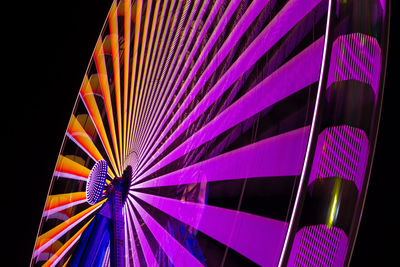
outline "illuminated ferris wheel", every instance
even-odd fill
[[[343,1],[321,0],[204,0],[138,1],[122,0],[113,2],[84,77],[67,129],[52,179],[31,261],[32,266],[345,266],[350,260],[362,211],[372,163],[381,108],[387,50],[390,0],[353,0]]]

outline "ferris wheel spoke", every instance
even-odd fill
[[[35,248],[34,247],[33,258],[34,258],[51,245],[57,240],[85,219],[92,214],[106,201],[104,200],[86,209],[72,217],[38,237]]]
[[[109,14],[109,23],[111,44],[112,62],[113,64],[115,92],[115,102],[117,119],[118,135],[118,146],[119,144],[118,150],[119,162],[122,162],[123,158],[123,145],[122,130],[123,132],[122,126],[123,120],[122,122],[121,97],[121,90],[120,67],[120,56],[119,52],[120,48],[119,45],[118,22],[118,18],[116,2],[115,0],[111,6],[111,10]]]
[[[127,126],[128,120],[128,98],[129,94],[128,90],[129,80],[129,68],[130,48],[131,22],[132,24],[131,11],[131,0],[123,0],[124,10],[124,54],[123,52],[124,57],[123,86],[123,124],[124,128],[123,135],[123,142],[125,146],[124,151],[124,155],[127,155],[127,145],[128,141],[127,138],[128,124]]]
[[[175,5],[175,0],[170,3],[170,7],[167,16],[163,30],[161,39],[158,45],[157,53],[155,66],[155,70],[152,71],[153,75],[151,76],[150,83],[147,88],[151,88],[153,92],[155,91],[154,87],[154,83],[157,79],[160,65],[160,60],[164,57],[165,53],[168,49],[167,50],[168,45],[165,44],[168,30],[169,29],[173,30],[175,22],[176,22],[177,16],[174,17],[174,20],[171,25],[171,20],[173,16],[173,12]],[[142,102],[142,94],[144,90],[140,90],[140,93],[138,101],[138,107],[137,112],[135,112],[136,116],[134,118],[134,124],[138,127],[135,127],[131,133],[130,139],[137,140],[136,133],[139,127],[138,122],[140,116],[142,112],[141,106]],[[163,9],[162,20],[164,20],[166,10]],[[181,1],[178,1],[178,9],[181,5]],[[160,24],[161,28],[164,25]],[[158,34],[161,34],[159,31]]]
[[[188,39],[186,37],[192,24],[193,18],[196,13],[199,3],[199,1],[195,1],[194,6],[191,11],[191,13],[187,22],[177,50],[175,51],[173,60],[168,69],[167,77],[161,81],[161,86],[159,90],[154,90],[158,93],[157,97],[153,97],[153,92],[151,95],[148,106],[153,107],[149,111],[145,106],[146,113],[144,114],[145,118],[142,120],[142,124],[138,148],[139,154],[141,154],[146,145],[145,144],[149,137],[149,131],[151,131],[150,135],[153,134],[156,127],[149,127],[149,125],[158,125],[160,118],[159,114],[163,114],[166,108],[165,104],[169,102],[173,96],[174,92],[170,92],[169,90],[171,83],[175,78],[178,71],[184,59],[190,44],[193,38],[202,16],[209,1],[205,1],[199,11],[198,17],[194,25]],[[184,41],[185,45],[182,53],[181,51]],[[173,71],[171,78],[171,71]],[[168,87],[166,87],[168,82]],[[176,63],[178,59],[178,63]]]
[[[152,20],[149,40],[148,51],[146,55],[143,74],[143,78],[141,79],[141,83],[139,87],[141,91],[146,91],[143,93],[147,94],[149,90],[143,88],[147,88],[148,80],[150,76],[149,69],[152,70],[152,68],[154,61],[155,54],[158,49],[157,45],[159,42],[160,33],[162,21],[157,21],[159,16],[161,1],[157,1],[154,10],[153,18]],[[164,13],[166,9],[167,2],[164,2],[163,7],[161,12]],[[158,23],[157,32],[156,30],[157,22]],[[165,16],[163,14],[161,17]],[[134,146],[137,147],[137,145]]]
[[[131,198],[132,203],[146,224],[152,234],[153,234],[159,245],[164,251],[172,263],[173,261],[175,266],[202,266],[204,265],[184,247],[162,227],[154,218],[143,209],[137,201]]]
[[[127,199],[128,208],[130,211],[130,217],[134,224],[134,227],[138,236],[138,240],[140,244],[140,246],[143,252],[145,260],[148,266],[158,266],[157,260],[156,260],[154,255],[149,244],[145,235],[133,210],[131,199]],[[135,240],[133,236],[130,236],[131,240]]]
[[[104,50],[103,46],[104,44],[100,38],[96,45],[94,53],[94,59],[100,84],[101,91],[104,99],[105,110],[107,115],[108,123],[110,130],[113,146],[116,157],[116,161],[118,174],[120,174],[122,168],[119,155],[119,149],[118,142],[116,134],[115,124],[113,110],[111,98],[110,86],[108,81],[108,77],[104,55]]]
[[[69,239],[68,240],[62,247],[58,249],[54,255],[47,261],[41,267],[56,266],[58,263],[79,240],[79,239],[83,232],[91,222],[94,219],[92,218]]]
[[[155,131],[156,129],[158,134],[162,128],[156,127],[155,126],[158,125],[161,119],[168,115],[164,113],[169,106],[165,103],[170,103],[174,95],[175,91],[177,87],[170,91],[172,84],[184,60],[190,45],[194,37],[199,26],[201,20],[204,14],[209,3],[209,1],[204,1],[199,11],[196,19],[192,28],[190,23],[188,25],[191,29],[189,36],[186,41],[185,45],[181,54],[179,57],[178,63],[173,69],[174,71],[172,75],[172,78],[168,79],[168,83],[167,87],[164,91],[164,94],[169,94],[167,99],[163,96],[159,102],[158,107],[156,110],[156,114],[151,113],[149,116],[150,118],[154,118],[158,121],[152,124],[154,125],[153,127],[149,127],[149,121],[145,121],[144,132],[144,137],[141,144],[140,149],[140,155],[142,155],[142,149],[146,150],[148,141],[150,137],[155,135]],[[190,58],[183,67],[184,70],[182,71],[177,79],[176,83],[179,84],[183,77],[183,75],[189,66],[188,62],[192,60]],[[195,55],[191,53],[192,58]],[[160,114],[165,114],[161,116]],[[154,120],[150,121],[154,122]]]
[[[194,202],[190,202],[142,193],[136,191],[132,194],[169,215],[211,237],[221,243],[235,250],[244,256],[263,266],[279,261],[276,252],[283,244],[287,226],[286,222],[259,216],[240,211],[226,209]]]
[[[99,136],[103,146],[109,159],[114,170],[118,174],[119,170],[115,161],[113,154],[106,132],[98,106],[94,97],[95,95],[90,82],[95,82],[98,80],[97,75],[91,76],[90,81],[85,74],[83,83],[81,89],[79,93],[81,98],[88,113],[94,125]]]
[[[77,180],[86,181],[89,175],[90,171],[89,169],[77,162],[65,156],[61,155],[59,155],[59,157],[57,161],[55,170],[54,175],[55,176],[72,179]]]
[[[150,97],[148,105],[143,109],[147,111],[143,114],[144,118],[141,122],[141,131],[139,140],[138,151],[142,152],[145,141],[148,137],[148,132],[154,129],[156,127],[151,127],[152,129],[148,129],[148,125],[156,125],[155,120],[159,121],[160,110],[165,108],[164,104],[169,102],[173,94],[166,85],[174,80],[178,70],[182,63],[188,47],[194,35],[195,30],[193,28],[189,38],[186,38],[197,10],[200,1],[195,1],[195,2],[185,26],[182,34],[178,43],[173,45],[172,47],[178,46],[178,49],[171,49],[174,53],[173,59],[168,65],[168,71],[164,79],[161,79],[160,85],[156,91],[160,91],[157,97]],[[182,17],[176,34],[180,32],[183,25],[184,17]],[[189,6],[188,1],[184,9],[184,13],[185,15]],[[174,43],[178,40],[178,35],[176,35],[174,39]],[[199,18],[202,16],[202,10],[200,10]],[[148,110],[147,106],[153,107],[149,110]],[[193,27],[197,29],[197,26]],[[184,49],[182,53],[182,48]]]
[[[178,53],[178,50],[176,49],[177,41],[182,32],[182,25],[185,20],[187,13],[187,9],[189,8],[191,1],[187,1],[182,9],[182,1],[178,1],[177,7],[173,7],[174,3],[172,3],[167,20],[169,21],[171,16],[173,18],[173,22],[169,28],[169,32],[167,40],[165,40],[167,35],[166,36],[167,30],[164,31],[162,39],[162,45],[164,49],[161,49],[163,52],[161,57],[158,58],[162,60],[161,61],[155,71],[152,72],[157,74],[152,81],[150,86],[151,90],[151,95],[147,94],[150,90],[146,90],[146,95],[149,97],[144,101],[144,106],[142,106],[141,110],[146,112],[141,112],[141,113],[138,119],[138,130],[136,135],[139,140],[141,140],[142,130],[143,129],[142,124],[143,116],[147,115],[153,111],[153,109],[159,106],[158,104],[153,104],[155,100],[166,97],[164,96],[160,97],[160,95],[166,93],[161,87],[164,82],[166,78],[165,75],[168,68],[169,70],[171,66],[171,58]],[[180,14],[182,12],[180,21],[177,15],[173,16],[173,13]],[[140,152],[140,143],[138,149]]]
[[[142,75],[143,67],[145,59],[145,54],[150,53],[149,51],[151,48],[151,44],[148,43],[148,32],[150,20],[150,15],[152,11],[152,1],[147,1],[146,9],[143,27],[141,40],[140,45],[140,51],[138,71],[135,82],[135,91],[137,93],[135,101],[133,121],[134,128],[132,128],[133,132],[136,129],[137,121],[140,114],[143,91],[140,87],[140,85],[142,82]],[[130,133],[127,139],[131,139],[132,133]]]
[[[199,57],[203,59],[203,60],[197,60],[195,65],[188,76],[194,78],[194,74],[198,70],[201,64],[207,54],[215,43],[218,38],[228,22],[230,17],[233,13],[237,7],[239,3],[238,1],[233,1],[224,12],[223,19],[220,20],[216,28],[213,32],[204,49]],[[217,15],[220,7],[222,5],[222,1],[216,2],[211,11],[200,34],[199,35],[198,40],[202,40],[205,36],[209,27],[210,27],[214,19]],[[173,105],[169,109],[163,121],[159,126],[159,127],[163,125],[168,116],[172,111],[175,106],[187,87],[188,82],[186,80],[175,100]],[[200,41],[195,44],[196,47],[192,50],[191,54],[191,58],[187,60],[187,64],[192,61],[193,58],[196,53],[197,49],[200,47],[201,41]],[[180,86],[179,82],[177,85]]]
[[[131,205],[127,203],[124,207],[125,214],[124,218],[124,222],[125,246],[125,251],[131,251],[130,257],[128,257],[129,261],[128,267],[132,265],[136,266],[140,266],[136,244],[135,238],[134,237],[133,239],[134,235],[135,228],[131,221],[132,221],[130,217],[131,215],[129,212],[128,205]],[[132,259],[129,258],[132,257]]]
[[[151,80],[152,75],[154,74],[153,69],[154,64],[155,60],[159,58],[160,49],[159,47],[161,34],[161,30],[165,28],[163,28],[166,10],[167,10],[168,2],[166,1],[164,2],[161,10],[161,14],[159,14],[160,10],[160,1],[157,1],[154,12],[152,23],[149,48],[151,52],[149,51],[146,56],[146,61],[143,79],[142,78],[140,89],[145,91],[145,94],[148,94],[149,89],[149,84]],[[135,142],[135,149],[137,146],[137,142]],[[157,25],[157,30],[155,29]],[[154,43],[154,48],[153,46]],[[157,57],[156,55],[157,52]]]
[[[203,73],[185,101],[183,105],[187,107],[191,101],[187,99],[193,99],[195,94],[197,94],[204,84],[215,71],[220,64],[233,48],[245,32],[267,3],[264,1],[254,1],[248,8],[232,31],[229,36]],[[219,23],[213,33],[214,39],[212,36],[206,45],[195,65],[189,74],[177,96],[175,101],[168,111],[167,114],[171,112],[184,92],[189,84],[192,80],[195,74],[214,44],[216,40],[215,38],[219,36],[226,25],[226,23]],[[185,108],[181,106],[170,122],[161,134],[162,135],[153,135],[160,137],[153,146],[153,151],[165,135],[183,112]],[[166,117],[160,125],[164,125]],[[148,155],[153,153],[151,151]]]
[[[76,119],[75,115],[72,115],[68,126],[66,135],[79,147],[88,155],[95,161],[98,161],[103,159],[102,155],[100,153],[97,148],[94,144],[91,138],[86,132],[79,121]],[[112,178],[116,177],[115,176],[114,174],[108,166],[107,174]]]
[[[86,192],[75,192],[71,193],[53,195],[49,195],[46,201],[46,203],[42,217],[47,217],[55,213],[66,209],[86,202]]]
[[[158,17],[162,19],[158,22],[157,32],[155,35],[154,49],[152,51],[151,55],[151,59],[149,58],[150,54],[151,53],[148,53],[146,58],[146,62],[149,63],[148,59],[152,60],[150,62],[150,68],[147,63],[146,65],[146,69],[144,73],[145,77],[142,80],[142,82],[145,82],[145,88],[148,88],[148,80],[151,74],[147,74],[147,69],[152,70],[155,58],[155,52],[159,53],[159,49],[157,49],[157,44],[159,44],[159,41],[161,34],[162,27],[164,24],[165,13],[167,9],[167,1],[164,1],[162,9],[161,14],[157,13],[159,12],[159,2],[156,3],[155,14],[156,16],[153,17],[153,25],[151,35],[151,41],[154,37],[154,33],[155,29],[154,30],[156,19],[157,21]],[[136,148],[137,146],[137,140],[135,139],[129,138],[128,144],[127,147],[128,151],[132,151],[132,147]],[[132,136],[131,130],[130,132],[129,130],[128,135]],[[150,44],[149,49],[153,48]]]
[[[261,33],[241,55],[201,101],[197,104],[195,109],[190,113],[169,138],[154,154],[152,153],[152,159],[156,158],[155,154],[160,155],[185,129],[194,121],[219,97],[246,71],[264,54],[307,14],[320,2],[317,0],[310,1],[305,4],[298,0],[292,0],[280,11]],[[157,145],[168,132],[174,124],[178,121],[179,117],[194,98],[202,84],[198,82],[179,109],[164,129],[155,145]],[[148,159],[144,168],[146,168],[152,161]]]
[[[134,33],[133,56],[132,54],[131,76],[130,91],[128,113],[128,127],[127,134],[128,140],[132,140],[130,139],[132,128],[135,126],[132,121],[136,118],[136,113],[138,93],[135,89],[136,81],[137,64],[139,49],[139,38],[141,29],[142,7],[142,0],[138,0],[135,4],[136,6],[135,14]],[[130,144],[127,145],[130,147]]]
[[[309,131],[309,127],[305,127],[275,136],[271,137],[250,145],[240,148],[178,170],[140,183],[134,183],[132,190],[141,188],[156,187],[198,183],[248,178],[267,177],[278,177],[300,175],[302,164],[301,160],[304,156]]]
[[[253,116],[264,109],[276,103],[294,93],[316,82],[318,79],[323,40],[319,39],[292,59],[266,78],[233,104],[227,108],[202,128],[186,140],[166,156],[161,159],[158,163],[136,178],[137,182],[151,174],[192,150],[196,148],[241,122]],[[164,145],[166,148],[184,131],[179,128],[166,141]],[[190,114],[188,120],[182,123],[181,126],[190,125],[195,119],[190,120]],[[289,70],[293,75],[288,79],[282,79]],[[160,148],[151,158],[156,159],[162,151]],[[308,67],[310,71],[306,74],[298,71]],[[199,114],[196,107],[193,111],[194,114]],[[295,79],[296,83],[292,83]]]

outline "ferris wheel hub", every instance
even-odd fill
[[[86,198],[88,203],[92,205],[96,204],[99,200],[102,194],[104,187],[106,179],[107,173],[107,162],[104,160],[99,160],[93,167],[90,172],[86,186]]]

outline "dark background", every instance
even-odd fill
[[[3,203],[1,221],[6,222],[2,229],[6,237],[4,241],[6,249],[3,257],[10,266],[28,266],[35,240],[49,185],[66,127],[89,60],[110,6],[110,1],[88,0],[84,1],[31,1],[27,4],[16,2],[7,4],[2,10],[1,42],[3,47],[0,61],[3,66],[1,73],[1,152]],[[396,261],[399,248],[399,202],[397,197],[400,193],[399,156],[399,138],[395,128],[399,121],[399,95],[396,77],[399,63],[399,39],[394,38],[397,32],[398,1],[392,1],[391,32],[384,101],[374,163],[365,206],[358,237],[353,255],[351,266],[392,266]]]

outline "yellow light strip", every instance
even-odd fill
[[[119,40],[118,31],[118,23],[117,16],[116,1],[114,1],[112,5],[109,17],[110,34],[113,65],[114,72],[115,94],[115,100],[117,116],[118,138],[119,149],[118,158],[121,165],[122,163],[122,131],[121,97],[120,76],[119,51],[119,47],[118,38]]]
[[[102,155],[100,153],[90,137],[80,123],[76,118],[74,115],[72,115],[68,127],[67,132],[70,137],[73,138],[75,142],[79,144],[80,147],[84,150],[96,161],[98,161],[104,159]],[[110,168],[108,166],[108,173],[111,178],[114,178],[115,176],[112,172]]]
[[[130,133],[133,126],[132,123],[133,118],[132,117],[133,106],[137,107],[136,106],[137,100],[137,91],[134,91],[134,87],[135,83],[136,73],[137,57],[139,45],[139,37],[141,25],[142,2],[143,1],[139,0],[138,0],[136,3],[136,9],[135,28],[134,47],[133,51],[132,70],[132,74],[130,90],[129,108],[128,117],[128,142],[130,139]]]
[[[106,68],[102,41],[99,39],[96,46],[94,53],[94,57],[97,71],[100,82],[101,91],[104,98],[104,102],[110,130],[111,136],[112,141],[116,157],[117,163],[117,174],[121,176],[121,166],[119,158],[119,153],[116,134],[112,104],[111,100],[110,89],[108,81],[107,69]]]
[[[42,266],[43,267],[51,266],[52,264],[56,262],[56,261],[63,253],[71,248],[75,242],[80,236],[85,229],[86,229],[88,225],[92,222],[93,218],[92,218],[76,233],[58,250],[57,251],[49,260],[45,262]]]
[[[107,199],[105,199],[90,207],[86,209],[72,217],[41,235],[37,238],[37,241],[34,250],[37,254],[37,251],[44,246],[48,247],[49,241],[51,245],[55,240],[56,241],[57,236],[59,236],[63,234],[65,234],[65,232],[69,230],[69,228],[73,227],[86,217],[88,216],[103,204],[106,200]]]
[[[152,1],[147,1],[145,20],[143,30],[141,41],[141,47],[140,52],[141,50],[139,61],[139,65],[138,74],[135,85],[135,89],[137,100],[137,102],[135,98],[135,104],[133,112],[134,116],[133,121],[134,119],[132,131],[135,131],[135,126],[137,122],[138,116],[139,111],[138,110],[141,104],[142,96],[144,91],[140,86],[142,80],[143,60],[145,53],[147,47],[148,51],[151,47],[147,45],[147,37],[149,24],[152,5]]]
[[[128,107],[128,92],[129,70],[129,61],[130,39],[131,17],[131,0],[125,0],[124,3],[124,68],[123,99],[123,107],[124,105],[123,114],[123,122],[124,128],[123,135],[124,133],[123,140],[123,146],[124,156],[128,155],[127,146],[127,130]]]
[[[59,155],[56,165],[55,171],[60,173],[73,175],[78,177],[87,178],[88,178],[90,171],[89,169],[77,162],[73,160],[62,155]]]
[[[103,145],[114,170],[114,171],[118,173],[118,169],[109,143],[104,126],[101,115],[98,108],[96,101],[94,97],[94,93],[91,86],[89,81],[85,74],[84,80],[80,93],[81,99],[82,99],[92,121],[95,126],[97,132]],[[97,79],[97,75],[92,75],[90,80]]]

